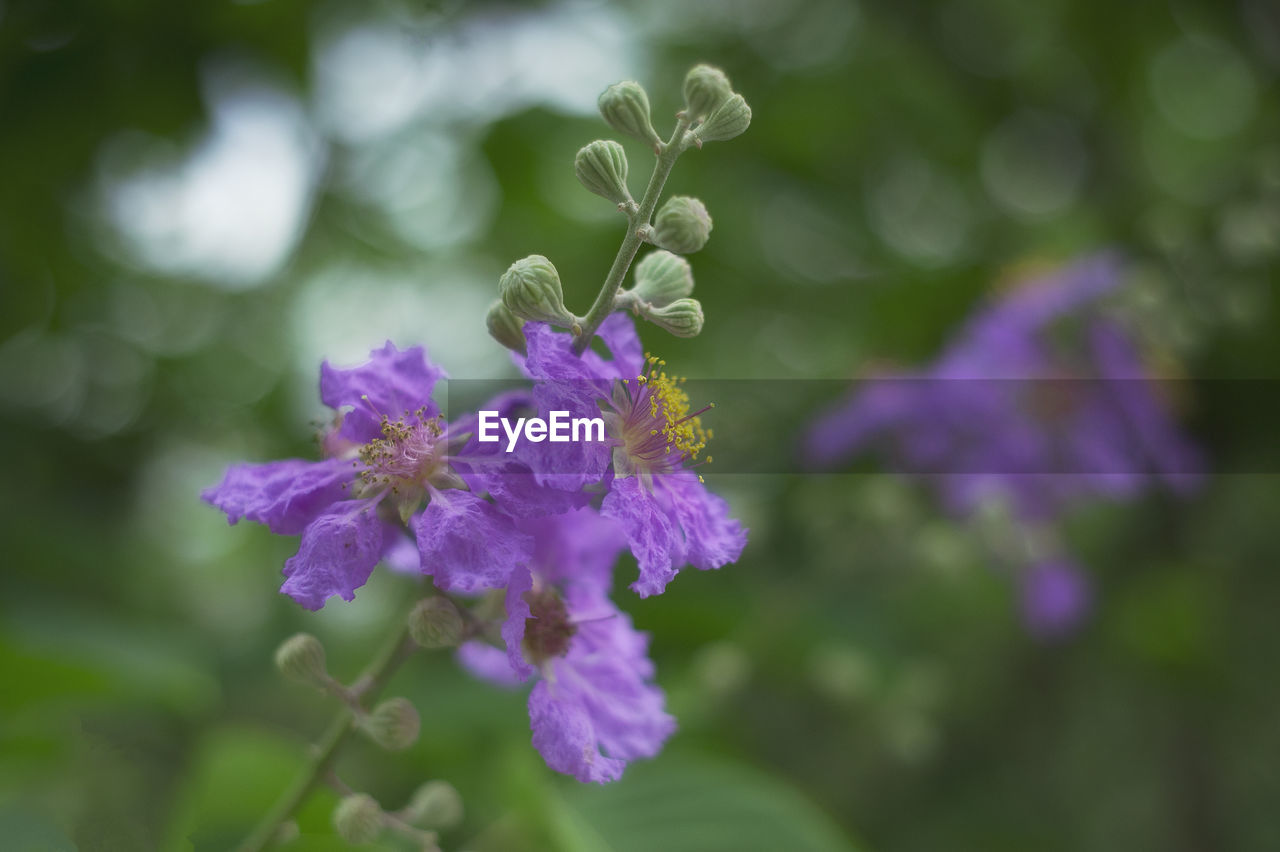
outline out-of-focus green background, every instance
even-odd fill
[[[512,371],[480,320],[507,263],[536,251],[558,264],[571,308],[583,312],[621,239],[620,216],[573,180],[573,152],[608,130],[593,113],[596,94],[620,78],[644,81],[665,136],[686,68],[700,60],[724,67],[757,116],[747,135],[683,157],[667,188],[704,199],[716,223],[711,243],[693,259],[707,330],[689,342],[642,328],[647,343],[685,375],[724,378],[847,378],[874,362],[925,363],[973,306],[1013,274],[1107,246],[1126,252],[1135,271],[1120,300],[1163,375],[1192,377],[1181,416],[1219,474],[1188,502],[1157,494],[1133,504],[1089,506],[1071,517],[1063,535],[1098,587],[1095,612],[1075,638],[1052,645],[1030,639],[1017,622],[1012,586],[971,529],[944,517],[924,490],[889,476],[707,476],[753,530],[743,561],[716,573],[686,573],[659,599],[620,598],[646,630],[680,730],[664,753],[607,789],[586,789],[547,770],[530,746],[523,698],[469,681],[444,654],[412,660],[390,685],[422,709],[422,740],[401,756],[353,745],[340,764],[346,781],[396,807],[428,777],[455,783],[469,811],[444,848],[508,850],[1266,850],[1280,848],[1277,487],[1272,470],[1277,436],[1256,426],[1252,403],[1208,380],[1275,376],[1280,208],[1280,16],[1272,2],[842,2],[838,0],[654,0],[644,3],[28,2],[0,1],[0,438],[9,471],[0,498],[0,846],[19,849],[226,849],[284,788],[330,708],[273,672],[271,649],[297,629],[323,637],[336,675],[352,677],[416,592],[412,582],[379,572],[353,603],[309,614],[275,591],[295,541],[225,519],[196,498],[232,460],[312,455],[319,360],[354,361],[383,340],[422,344],[457,378],[495,378]],[[302,813],[297,849],[336,849],[323,792]],[[626,140],[635,184],[649,172],[644,146]]]

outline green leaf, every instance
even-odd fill
[[[206,655],[184,635],[174,630],[147,627],[84,611],[54,611],[33,609],[12,615],[0,636],[0,668],[17,688],[0,693],[0,710],[14,711],[48,704],[94,702],[105,705],[159,706],[177,713],[192,716],[209,710],[218,700],[220,686],[208,670],[211,665]]]
[[[658,849],[668,852],[778,852],[854,852],[855,848],[831,819],[786,782],[741,765],[667,755],[655,761],[630,765],[621,781],[609,785],[577,787],[562,797],[549,797],[550,821],[558,847],[565,852],[647,852]]]

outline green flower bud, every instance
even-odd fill
[[[548,259],[540,255],[532,255],[512,264],[499,281],[502,302],[515,316],[526,320],[543,321],[571,328],[575,321],[564,305],[561,283],[556,269]]]
[[[698,251],[706,244],[712,229],[712,220],[702,202],[695,198],[683,196],[673,196],[661,207],[656,216],[652,233],[653,241],[660,247],[679,254],[686,254]]]
[[[485,322],[490,335],[498,342],[507,348],[522,354],[526,354],[526,343],[523,332],[523,322],[506,307],[501,300],[497,300],[489,308]]]
[[[460,643],[464,630],[464,622],[461,614],[455,605],[447,598],[440,596],[434,596],[421,600],[409,614],[409,631],[414,642],[424,648],[431,649],[454,647]]]
[[[752,114],[750,108],[740,94],[733,94],[711,114],[691,133],[699,147],[703,142],[728,140],[742,134],[749,126]]]
[[[382,809],[374,798],[366,794],[360,793],[347,796],[340,801],[333,813],[333,824],[340,837],[346,842],[353,845],[369,843],[377,839],[384,825]]]
[[[599,110],[606,121],[613,129],[657,146],[661,141],[651,122],[649,100],[645,91],[639,83],[632,81],[623,81],[607,88],[600,96],[598,102]]]
[[[651,322],[678,337],[690,338],[699,335],[705,322],[702,308],[698,300],[690,298],[681,298],[663,307],[641,308],[642,315]]]
[[[732,92],[729,80],[720,69],[704,64],[700,64],[691,69],[686,76],[683,89],[686,105],[686,117],[691,121],[697,121],[709,115],[729,98]]]
[[[693,290],[694,284],[689,261],[666,250],[658,250],[649,254],[638,263],[635,270],[635,284],[632,291],[639,300],[660,307],[667,305],[676,300],[690,296]]]
[[[395,697],[382,702],[367,716],[360,721],[360,728],[376,743],[387,750],[396,751],[408,748],[417,740],[420,729],[420,718],[416,709],[408,699],[401,697]]]
[[[298,682],[326,689],[331,685],[332,679],[327,671],[325,650],[320,641],[311,634],[299,633],[282,643],[275,652],[275,665],[287,677]]]
[[[464,814],[463,803],[461,797],[454,787],[445,781],[429,781],[417,789],[403,812],[406,821],[423,827],[437,829],[448,829],[461,822]]]
[[[633,201],[627,186],[628,164],[624,150],[620,144],[611,140],[596,140],[579,150],[575,158],[575,172],[582,185],[590,191],[620,205]]]

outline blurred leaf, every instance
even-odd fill
[[[583,786],[550,803],[553,829],[560,848],[566,852],[686,852],[766,852],[852,852],[855,848],[828,817],[787,783],[742,765],[666,756],[659,760],[631,765],[620,782],[599,787]]]
[[[247,832],[285,789],[303,764],[303,750],[265,731],[239,728],[223,728],[211,731],[196,750],[188,775],[177,795],[167,848],[180,851],[189,839],[198,848],[229,848]]]
[[[229,849],[239,842],[284,792],[304,767],[305,749],[264,730],[228,727],[212,731],[197,748],[192,767],[176,800],[166,848],[174,852],[190,849]],[[339,852],[350,848],[329,830],[329,817],[337,797],[323,787],[314,790],[295,817],[301,833],[281,847],[296,852]],[[394,845],[369,845],[361,849],[396,849]]]
[[[13,852],[75,852],[77,846],[63,831],[52,822],[38,813],[26,808],[15,805],[6,805],[0,808],[0,838],[3,838],[4,848]]]
[[[67,699],[95,699],[146,706],[161,705],[179,712],[193,714],[211,706],[218,697],[218,686],[203,660],[194,660],[188,643],[174,641],[174,636],[79,614],[66,613],[57,615],[26,616],[10,626],[7,635],[0,634],[0,670],[7,682],[22,684],[22,688],[0,692],[0,708],[9,711]]]

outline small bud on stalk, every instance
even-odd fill
[[[646,92],[639,83],[632,81],[624,81],[608,87],[598,100],[598,107],[606,122],[617,131],[650,143],[657,148],[662,142],[652,124],[650,106]]]
[[[575,173],[582,185],[590,191],[620,205],[631,203],[633,200],[627,187],[628,163],[624,150],[620,144],[611,140],[597,140],[580,149],[575,158]]]
[[[522,321],[517,317],[504,305],[502,301],[498,300],[491,305],[485,319],[487,329],[493,339],[507,348],[522,354],[526,354],[526,341],[523,334]]]
[[[641,308],[641,313],[644,318],[674,335],[678,337],[689,338],[697,336],[702,330],[704,323],[704,316],[702,308],[698,300],[690,298],[681,298],[663,307]]]
[[[741,94],[734,94],[722,104],[700,125],[691,134],[699,148],[703,142],[728,140],[742,134],[750,124],[752,113]]]
[[[731,96],[732,90],[729,80],[720,69],[704,64],[700,64],[691,69],[686,76],[683,89],[686,105],[686,117],[691,121],[698,121],[708,116]]]
[[[532,255],[512,264],[499,281],[502,302],[515,316],[527,320],[542,321],[566,327],[573,327],[576,319],[569,313],[564,304],[561,282],[555,267],[545,256]]]
[[[665,203],[656,215],[652,232],[653,241],[660,247],[679,254],[693,253],[704,247],[712,229],[712,219],[700,199],[684,196],[674,196]]]
[[[435,596],[421,600],[409,614],[409,633],[414,642],[426,649],[437,649],[457,646],[461,641],[464,630],[463,618],[456,606],[447,598],[440,596]]]
[[[360,728],[378,745],[390,751],[398,751],[408,748],[417,740],[420,729],[420,718],[416,709],[408,699],[401,697],[395,697],[379,703],[374,710],[360,721]]]
[[[676,300],[690,296],[695,286],[689,262],[683,258],[666,250],[658,250],[649,254],[637,264],[635,271],[635,284],[632,292],[638,300],[660,308]]]
[[[318,687],[327,690],[333,682],[326,669],[326,655],[323,645],[315,636],[305,633],[300,633],[291,637],[279,646],[275,654],[275,662],[278,669],[287,677],[298,682]]]
[[[436,829],[448,829],[461,822],[464,812],[463,803],[461,797],[455,788],[445,781],[435,780],[426,783],[419,787],[402,813],[406,821],[419,826]]]
[[[333,814],[333,824],[340,837],[347,843],[357,845],[369,843],[377,839],[384,825],[383,813],[377,801],[367,794],[360,793],[347,796],[336,807]]]

